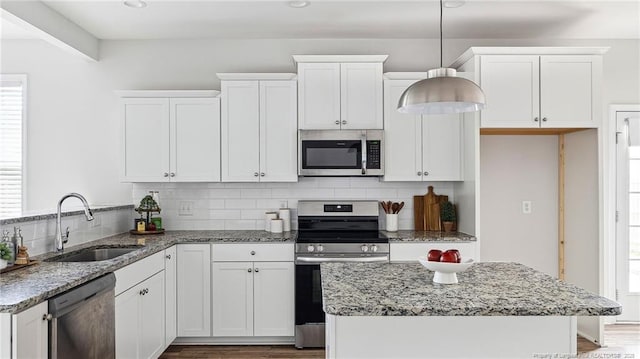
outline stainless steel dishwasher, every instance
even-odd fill
[[[49,300],[49,313],[48,317],[50,321],[49,334],[49,358],[53,359],[72,358],[85,358],[89,359],[108,358],[115,359],[115,298],[114,294],[115,280],[115,275],[110,273],[59,295]]]

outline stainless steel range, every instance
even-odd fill
[[[377,201],[300,201],[298,205],[298,235],[295,258],[296,262],[296,348],[324,347],[325,319],[322,303],[322,297],[320,271],[320,262],[389,262],[389,240],[379,232],[379,213]]]

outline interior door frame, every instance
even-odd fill
[[[602,295],[613,300],[616,299],[616,232],[617,224],[615,219],[617,195],[616,177],[617,157],[616,139],[617,125],[617,116],[618,112],[629,112],[640,111],[640,104],[613,104],[609,106],[609,115],[607,119],[603,124],[600,138],[602,145],[602,174],[601,189],[603,215],[601,216],[602,226],[604,230],[600,245],[601,261],[602,265],[601,278],[601,285]],[[615,317],[601,317],[601,324],[612,324],[616,322]]]

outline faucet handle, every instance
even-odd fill
[[[65,230],[64,238],[63,243],[67,244],[66,243],[68,242],[69,236],[70,231],[68,225]]]

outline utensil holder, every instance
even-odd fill
[[[386,231],[393,232],[394,232],[398,231],[398,214],[386,214]]]

